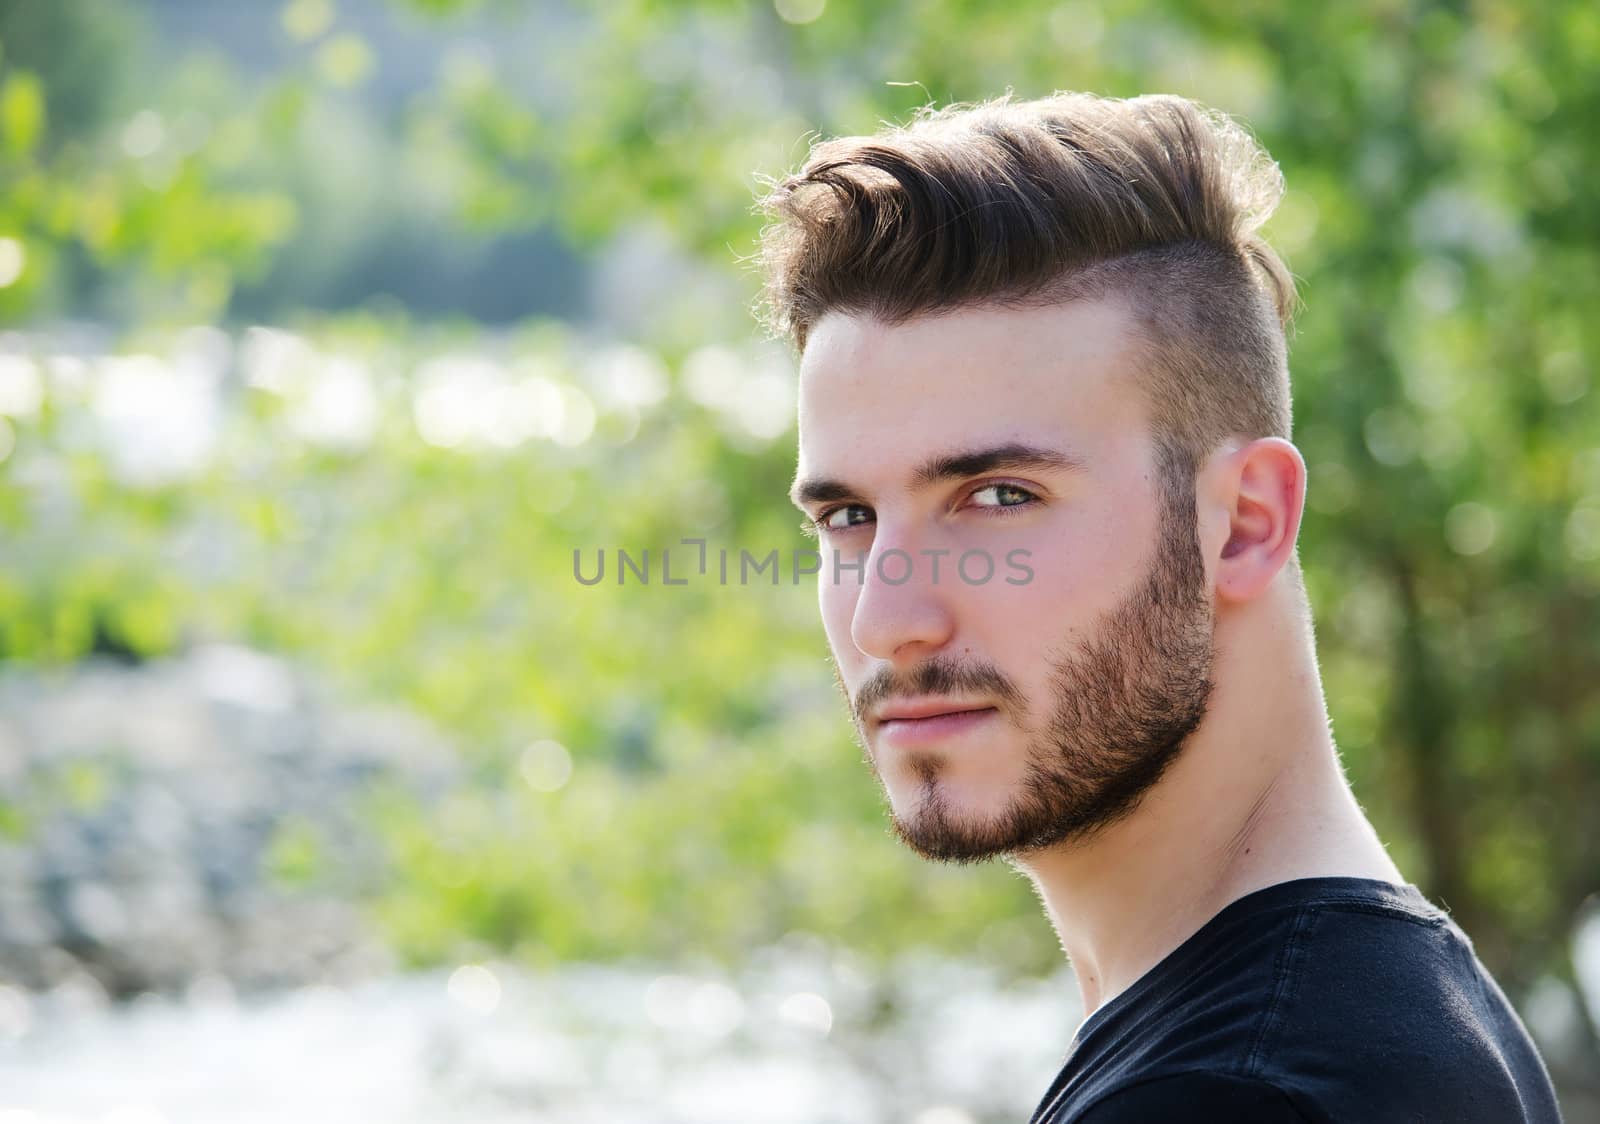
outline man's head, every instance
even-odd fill
[[[1000,102],[928,115],[902,131],[819,143],[801,171],[773,189],[764,250],[774,322],[802,348],[799,501],[822,524],[824,553],[869,557],[861,581],[824,563],[819,600],[836,668],[903,839],[929,857],[972,860],[1080,838],[1128,813],[1202,722],[1212,687],[1215,564],[1234,544],[1201,542],[1196,514],[1196,473],[1221,450],[1276,438],[1266,460],[1292,458],[1283,323],[1294,296],[1285,269],[1255,233],[1282,191],[1277,169],[1237,127],[1178,98],[1109,99],[1064,95],[1031,103]],[[916,718],[938,708],[978,708],[962,717]]]

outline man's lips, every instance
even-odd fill
[[[924,720],[949,715],[972,713],[995,709],[992,705],[980,702],[964,702],[949,700],[930,699],[918,702],[898,702],[885,705],[874,713],[875,720],[881,724],[898,721],[911,721]]]
[[[948,704],[916,708],[889,708],[877,721],[877,732],[884,741],[904,747],[930,744],[947,740],[980,727],[998,714],[994,706],[954,707]]]

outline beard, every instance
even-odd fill
[[[893,695],[957,694],[990,696],[1029,737],[1024,774],[1018,791],[998,813],[978,821],[953,813],[940,782],[941,760],[936,754],[921,756],[913,763],[922,788],[915,808],[903,818],[889,809],[895,835],[915,852],[931,860],[970,863],[1081,841],[1131,813],[1179,754],[1185,742],[1203,720],[1213,687],[1214,621],[1197,534],[1192,475],[1184,487],[1178,473],[1165,472],[1156,556],[1138,589],[1099,621],[1091,638],[1052,660],[1050,712],[1041,729],[1029,731],[1023,694],[996,666],[984,662],[933,660],[903,675],[887,667],[865,683],[851,704],[860,742],[875,772],[866,731],[866,716],[874,705]]]

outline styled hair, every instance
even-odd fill
[[[924,112],[905,127],[816,143],[800,171],[774,184],[761,205],[771,221],[761,236],[768,324],[802,350],[817,319],[831,311],[869,314],[889,323],[970,306],[1041,307],[1077,300],[1120,297],[1133,314],[1143,361],[1139,371],[1166,466],[1191,482],[1197,464],[1228,435],[1289,437],[1290,411],[1285,332],[1295,300],[1293,281],[1279,257],[1256,233],[1283,194],[1280,169],[1239,125],[1184,98],[1162,95],[1123,99],[1063,93],[1033,101],[998,100]]]

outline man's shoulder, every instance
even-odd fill
[[[1138,1057],[1147,1072],[1211,1073],[1258,1077],[1279,1052],[1304,1042],[1328,1046],[1344,1029],[1383,1020],[1398,1005],[1439,1002],[1442,983],[1475,964],[1465,940],[1447,917],[1415,892],[1366,880],[1321,878],[1275,885],[1234,902],[1080,1031],[1085,1063],[1099,1051],[1123,1058]]]
[[[1144,1124],[1159,1120],[1166,1124],[1211,1124],[1222,1119],[1236,1124],[1307,1124],[1309,1119],[1296,1108],[1289,1094],[1266,1080],[1202,1071],[1186,1071],[1148,1079],[1121,1087],[1090,1106],[1086,1112],[1077,1117],[1079,1124]]]
[[[1231,905],[1193,955],[1162,966],[1122,1020],[1122,1033],[1149,1042],[1152,1057],[1186,1072],[1203,1071],[1270,1079],[1278,1067],[1315,1058],[1323,1068],[1331,1054],[1367,1066],[1391,1066],[1413,1050],[1437,1058],[1480,1048],[1486,1039],[1527,1038],[1518,1019],[1476,956],[1464,932],[1416,890],[1362,879],[1322,878],[1275,886]],[[1459,1033],[1444,1042],[1439,1034],[1454,1023]]]
[[[1466,935],[1445,915],[1416,895],[1415,909],[1403,903],[1332,900],[1311,904],[1298,918],[1296,948],[1280,976],[1278,1001],[1259,1030],[1251,1072],[1296,1092],[1303,1102],[1322,1105],[1333,1119],[1457,1119],[1465,1121],[1555,1121],[1560,1119],[1546,1070],[1521,1020],[1475,953]]]
[[[1194,938],[1081,1028],[1078,1045],[1051,1091],[1056,1110],[1041,1120],[1106,1121],[1137,1118],[1143,1098],[1162,1097],[1191,1103],[1200,1117],[1278,1120],[1319,1119],[1406,1120],[1406,1105],[1430,1115],[1445,1101],[1460,1120],[1558,1120],[1547,1076],[1526,1031],[1458,927],[1414,889],[1355,879],[1311,879],[1258,892],[1227,908]]]

